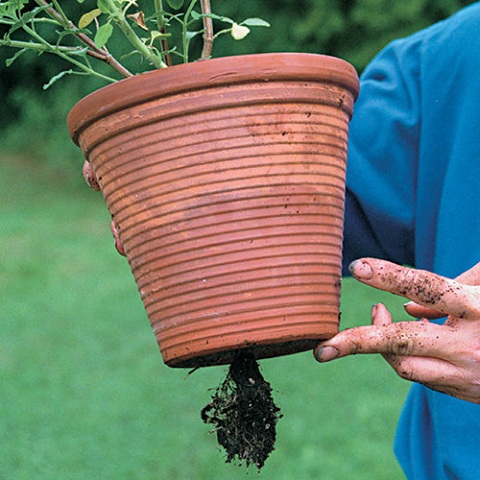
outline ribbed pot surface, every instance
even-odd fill
[[[152,72],[104,88],[78,103],[69,116],[70,133],[92,164],[108,206],[116,224],[165,363],[171,366],[190,367],[230,362],[238,349],[248,348],[259,358],[285,354],[312,348],[319,340],[331,337],[338,331],[344,198],[348,126],[358,89],[357,75],[350,65],[335,58],[306,54],[271,54],[218,59]]]

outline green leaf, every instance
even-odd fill
[[[225,23],[228,23],[233,25],[235,22],[231,18],[223,16],[215,15],[217,14],[209,13],[211,14],[201,15],[212,19],[215,20],[221,21]]]
[[[79,48],[74,50],[72,50],[69,52],[69,56],[83,56],[85,57],[87,55],[88,49],[87,47],[83,48]]]
[[[16,59],[20,57],[23,53],[27,51],[28,50],[24,48],[24,49],[19,50],[15,53],[13,57],[10,58],[5,61],[6,66],[9,67],[13,64]]]
[[[110,23],[106,23],[99,28],[96,33],[94,39],[95,46],[98,48],[101,48],[107,43],[111,36],[113,32],[113,27]]]
[[[191,12],[191,16],[193,20],[199,20],[204,16],[202,15],[197,12],[193,10]]]
[[[170,37],[172,35],[169,33],[163,33],[159,31],[155,30],[150,32],[152,42],[158,39],[165,39]]]
[[[184,4],[184,0],[166,0],[166,2],[171,8],[175,10],[179,10],[183,5]]]
[[[49,82],[48,83],[43,85],[43,89],[46,90],[52,86],[53,84],[64,76],[67,75],[76,73],[74,71],[70,69],[70,70],[63,71],[51,78]]]
[[[49,8],[48,4],[47,6],[40,6],[33,8],[33,9],[22,14],[21,19],[20,19],[23,24],[28,23],[35,19],[36,17],[40,17],[39,13],[41,13]]]
[[[150,39],[148,44],[151,48],[156,40],[160,40],[168,38],[172,35],[170,34],[168,34],[162,33],[156,30],[150,32]],[[147,39],[142,39],[146,42]]]
[[[92,10],[91,11],[84,14],[82,16],[79,21],[78,26],[82,29],[87,27],[96,18],[103,13],[102,12],[99,8]]]
[[[232,26],[231,33],[232,37],[236,40],[241,40],[247,36],[250,32],[250,30],[248,27],[234,23]]]
[[[187,40],[189,41],[196,36],[204,32],[202,31],[187,31],[185,35],[186,35]]]
[[[265,27],[270,27],[269,23],[260,18],[249,18],[240,23],[240,25],[252,26]]]
[[[108,3],[104,0],[97,0],[97,7],[102,11],[100,12],[108,14],[109,12],[109,7]]]
[[[10,0],[8,3],[14,7],[20,10],[28,3],[28,0]]]

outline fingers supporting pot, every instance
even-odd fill
[[[98,181],[91,164],[87,159],[83,165],[82,173],[86,183],[95,191],[100,191],[101,189]],[[120,239],[119,233],[116,224],[112,218],[110,225],[113,237],[114,237],[115,247],[118,253],[123,256],[127,256],[126,255],[123,244]]]
[[[127,256],[126,255],[123,244],[120,238],[119,234],[118,229],[114,220],[112,218],[111,223],[111,228],[112,234],[114,238],[115,247],[118,253],[123,256]]]
[[[91,164],[89,161],[85,161],[83,165],[82,173],[86,183],[89,186],[95,191],[100,191],[101,189]]]

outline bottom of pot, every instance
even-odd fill
[[[266,345],[247,345],[238,349],[213,353],[206,355],[189,358],[176,358],[166,363],[168,366],[176,368],[194,368],[230,364],[238,356],[239,352],[252,354],[256,360],[292,354],[312,350],[321,341],[331,338],[333,334],[321,339],[305,339]]]

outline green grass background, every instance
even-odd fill
[[[116,254],[109,231],[109,217],[100,194],[90,191],[82,181],[80,153],[75,163],[70,160],[62,170],[3,155],[0,166],[0,479],[92,479],[139,480],[265,479],[392,480],[404,478],[393,456],[392,445],[397,419],[408,388],[378,356],[357,356],[320,366],[309,353],[262,361],[262,372],[275,390],[275,398],[285,414],[278,426],[277,446],[261,472],[226,463],[208,426],[202,423],[198,414],[225,373],[224,367],[206,368],[188,376],[186,371],[165,367],[125,259]],[[384,300],[400,318],[402,300],[357,284],[350,279],[344,281],[342,300],[342,328],[368,323],[371,303]]]

